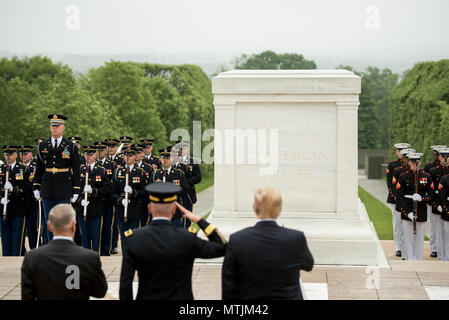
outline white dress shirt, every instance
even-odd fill
[[[54,148],[55,143],[55,139],[57,142],[56,148],[58,148],[61,142],[63,137],[62,136],[57,139],[53,138],[55,137],[51,137],[51,143]]]

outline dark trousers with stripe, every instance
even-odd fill
[[[38,210],[37,206],[27,215],[26,222],[26,233],[28,238],[28,242],[30,249],[31,249],[35,248],[37,244],[38,228]]]
[[[87,249],[100,253],[101,241],[101,235],[103,223],[103,219],[102,215],[97,217],[87,217],[86,221],[84,221],[84,217],[79,217],[77,218],[80,229],[82,241],[82,246]]]
[[[49,218],[49,214],[52,208],[57,205],[62,203],[69,204],[70,204],[70,198],[46,199],[45,197],[43,200],[42,198],[42,203],[44,211],[45,217],[45,225]],[[53,239],[53,233],[51,232],[46,228],[43,230],[47,232],[47,238],[45,243],[45,239],[44,241],[44,245],[45,244]]]
[[[118,244],[119,227],[118,226],[117,219],[115,218],[115,214],[113,214],[112,230],[111,245],[111,249],[113,249],[117,248]],[[114,213],[117,209],[116,206],[113,207]]]
[[[22,253],[25,231],[26,217],[22,216],[23,217],[15,217],[4,219],[0,217],[1,238],[2,248],[2,252],[3,256],[20,256]]]
[[[104,256],[109,256],[110,254],[111,247],[111,243],[113,219],[113,207],[111,207],[106,209],[105,215],[103,217],[103,226],[101,236],[101,255]]]

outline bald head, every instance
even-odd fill
[[[174,202],[168,203],[159,203],[151,202],[148,206],[149,210],[153,217],[166,217],[170,219],[172,219],[172,217],[176,210],[176,206],[175,206]]]
[[[76,214],[73,208],[70,204],[59,204],[52,208],[49,214],[49,219],[48,223],[51,230],[49,230],[55,234],[53,235],[63,235],[67,236],[68,235],[73,237],[75,229],[76,219]]]

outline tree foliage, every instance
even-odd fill
[[[36,56],[29,58],[0,59],[0,124],[3,129],[0,133],[0,141],[4,144],[33,144],[36,137],[49,137],[49,126],[47,115],[53,113],[65,114],[68,118],[66,136],[74,135],[82,137],[82,144],[88,144],[108,138],[129,135],[138,140],[151,137],[156,138],[154,151],[173,143],[169,141],[171,130],[182,128],[192,132],[192,121],[201,121],[203,131],[214,126],[214,114],[211,81],[198,66],[190,65],[170,66],[142,63],[110,61],[99,67],[77,77],[68,66],[53,62],[47,57]],[[211,172],[213,166],[202,166],[205,173]]]
[[[449,119],[449,60],[445,59],[437,62],[426,62],[418,63],[410,70],[404,74],[404,77],[400,83],[394,87],[391,97],[391,136],[392,142],[407,142],[411,144],[413,148],[420,152],[424,153],[424,161],[430,161],[432,157],[432,153],[430,149],[430,145],[445,144],[449,144],[449,134],[444,125]]]
[[[238,58],[234,61],[234,65],[235,69],[316,69],[316,63],[312,60],[307,60],[300,54],[288,53],[282,54],[278,54],[272,51],[268,50],[261,53],[249,55],[245,54]]]

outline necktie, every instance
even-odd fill
[[[57,141],[55,138],[54,143],[54,149],[58,148],[57,147]]]

